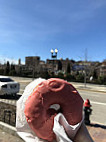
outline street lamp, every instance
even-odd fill
[[[56,48],[55,50],[51,49],[51,56],[53,59],[57,59],[57,54],[58,50]],[[55,54],[54,55],[54,53],[55,53]]]
[[[51,57],[53,60],[53,75],[54,73],[54,59],[57,59],[57,54],[58,50],[56,48],[55,50],[51,49]]]

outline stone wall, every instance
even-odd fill
[[[14,105],[9,104],[2,102],[0,102],[0,121],[2,121],[9,124],[13,126],[15,126],[16,120],[16,106]]]

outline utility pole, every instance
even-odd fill
[[[84,68],[84,85],[86,89],[86,69],[87,57],[87,47],[85,50],[85,55]]]

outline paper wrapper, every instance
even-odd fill
[[[33,91],[34,88],[40,83],[46,79],[39,78],[37,79],[36,79],[33,81],[28,85],[26,87],[22,96],[21,97],[17,102],[17,111],[16,115],[17,113],[16,118],[16,127],[18,135],[24,140],[26,141],[24,142],[46,142],[46,141],[39,138],[35,135],[35,134],[30,128],[26,120],[26,118],[24,112],[25,107],[25,103],[29,96]]]
[[[26,87],[23,94],[19,100],[17,102],[17,111],[16,115],[17,113],[16,120],[16,127],[18,135],[26,142],[48,142],[48,141],[38,138],[34,132],[32,131],[27,122],[26,119],[24,112],[25,107],[25,103],[29,96],[33,91],[34,88],[40,83],[46,79],[38,78],[33,81],[28,85]],[[54,125],[53,130],[56,135],[57,140],[52,141],[55,142],[72,142],[72,141],[69,137],[73,139],[73,138],[78,130],[83,120],[79,123],[78,124],[73,126],[69,125],[64,116],[62,115],[64,114],[59,113],[54,119]],[[58,109],[58,105],[54,104],[56,105],[52,106],[54,109]],[[61,126],[60,124],[61,121]],[[67,135],[68,133],[68,137]]]
[[[56,138],[57,142],[72,142],[72,140],[75,136],[83,121],[83,118],[81,122],[75,125],[69,125],[67,121],[62,113],[59,113],[59,114],[55,116],[54,121],[54,125],[53,130],[56,135]]]

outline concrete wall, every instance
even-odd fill
[[[13,126],[15,126],[16,118],[16,106],[14,105],[9,104],[2,102],[0,102],[0,121],[2,121],[9,124]]]

